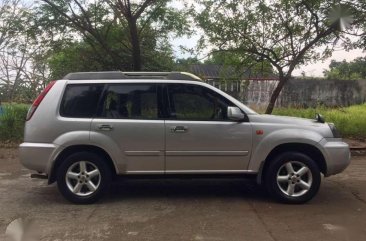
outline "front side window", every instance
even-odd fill
[[[153,84],[115,84],[108,86],[102,102],[102,109],[99,117],[105,118],[112,119],[158,119],[158,114],[157,85]]]
[[[97,108],[98,102],[103,89],[103,84],[69,84],[66,88],[61,104],[60,111],[60,115],[64,117],[77,118],[91,118],[95,115]]]
[[[206,121],[213,120],[211,121],[222,120],[228,120],[227,115],[227,108],[232,105],[230,102],[215,92],[205,87],[197,85],[183,84],[168,84],[169,110],[169,115],[170,119],[187,120],[199,120]]]

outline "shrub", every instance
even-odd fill
[[[24,129],[24,125],[28,109],[28,105],[20,104],[5,104],[3,107],[4,113],[0,117],[0,142],[18,142],[22,140],[23,136]]]

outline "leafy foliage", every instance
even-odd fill
[[[352,29],[348,29],[346,32],[350,34],[345,38],[345,47],[348,48],[360,48],[365,50],[366,48],[366,1],[364,0],[353,0],[349,2],[351,2],[352,9],[351,7],[351,12],[353,20],[353,23],[356,27]],[[349,37],[353,35],[353,38]]]
[[[277,115],[288,116],[293,116],[305,118],[314,118],[315,113],[321,113],[325,118],[326,122],[333,122],[342,135],[346,137],[366,138],[366,129],[364,128],[366,125],[366,118],[363,117],[366,116],[366,104],[361,105],[356,105],[344,108],[337,108],[331,109],[320,106],[316,108],[301,109],[299,108],[276,108],[273,113]]]
[[[28,109],[28,105],[16,104],[12,104],[10,105],[8,104],[3,106],[3,112],[4,112],[0,117],[0,141],[4,142],[5,141],[16,142],[20,141],[23,137],[24,128],[24,124]]]
[[[333,79],[354,80],[359,80],[361,79],[366,80],[366,57],[359,57],[352,61],[348,62],[346,60],[340,61],[332,60],[329,66],[330,70],[325,70],[324,73],[325,77],[329,79]]]
[[[154,66],[161,57],[168,57],[172,58],[172,52],[168,41],[170,34],[174,34],[178,35],[187,31],[187,18],[184,17],[184,12],[179,11],[168,5],[170,1],[166,0],[152,1],[153,0],[135,1],[98,1],[94,2],[88,1],[70,0],[59,0],[55,1],[43,0],[44,4],[40,4],[40,13],[42,25],[49,27],[49,33],[57,33],[61,30],[66,30],[79,36],[82,36],[82,43],[88,44],[95,53],[96,59],[103,68],[118,70],[149,70],[161,67],[161,65]],[[74,41],[81,38],[73,38],[72,34],[66,35]]]
[[[89,44],[87,39],[83,39],[80,41],[71,41],[62,45],[50,52],[50,56],[47,61],[50,71],[50,78],[55,79],[63,78],[67,73],[81,71],[99,71],[120,70],[122,65],[124,70],[131,70],[132,57],[127,52],[125,57],[118,63],[119,67],[115,65],[114,60],[110,55],[100,56],[105,51],[97,44],[93,47]],[[144,31],[145,34],[150,34],[150,37],[141,42],[141,49],[144,54],[144,57],[142,62],[146,71],[171,71],[174,67],[173,53],[169,44],[165,42],[158,43],[154,31],[148,32]],[[116,26],[114,29],[109,31],[115,35],[109,41],[110,46],[117,50],[118,49],[122,55],[124,48],[120,44],[124,37],[123,30]]]
[[[270,76],[274,75],[274,71],[272,65],[266,60],[261,61],[257,61],[253,59],[247,58],[249,57],[243,58],[242,54],[237,52],[213,51],[209,58],[203,62],[206,64],[217,64],[225,66],[229,66],[235,68],[238,73],[246,72],[249,75],[253,77],[261,77]]]

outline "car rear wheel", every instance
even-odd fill
[[[319,189],[321,181],[321,177],[319,168],[315,161],[306,155],[296,152],[287,152],[277,156],[277,157],[272,160],[267,169],[265,179],[265,184],[267,189],[272,196],[281,202],[298,204],[306,202],[313,198],[317,193]]]
[[[103,158],[96,154],[87,152],[79,152],[74,154],[73,154],[66,158],[58,170],[57,181],[58,187],[63,196],[71,202],[82,204],[93,203],[102,197],[109,186],[111,179],[111,171]]]

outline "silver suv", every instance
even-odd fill
[[[34,102],[28,113],[25,129],[24,142],[20,146],[20,158],[24,166],[38,172],[47,177],[50,184],[56,181],[63,196],[74,203],[91,203],[99,199],[116,175],[134,176],[161,175],[165,177],[199,175],[205,177],[235,176],[256,175],[258,183],[263,184],[272,196],[281,201],[289,203],[302,203],[311,199],[318,191],[321,180],[321,174],[328,176],[342,172],[350,162],[349,146],[343,142],[333,124],[326,124],[319,115],[315,120],[258,114],[237,100],[216,88],[203,82],[193,74],[173,72],[165,73],[89,72],[91,73],[71,73],[60,80],[51,82]]]

